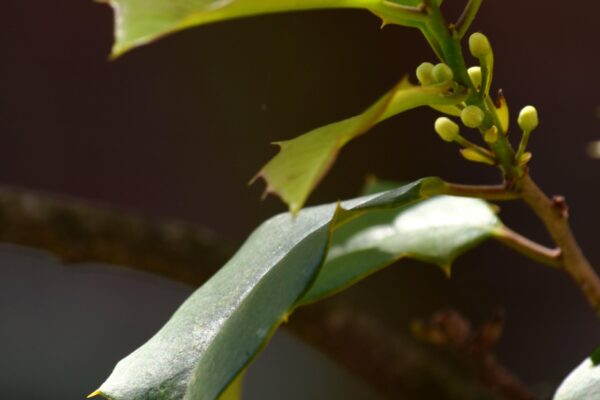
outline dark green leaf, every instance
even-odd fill
[[[185,302],[161,330],[143,346],[120,362],[98,393],[117,400],[183,399],[215,400],[228,388],[235,393],[230,384],[247,365],[269,338],[274,330],[298,305],[330,294],[381,268],[397,258],[409,255],[445,266],[461,252],[491,234],[499,223],[487,205],[478,200],[441,197],[422,202],[422,191],[441,183],[438,178],[427,178],[396,189],[336,204],[307,208],[294,217],[288,213],[273,217],[258,228],[229,262]],[[334,244],[328,256],[329,241]]]
[[[335,293],[404,257],[413,258],[440,266],[449,275],[451,265],[457,257],[494,234],[501,224],[496,215],[489,205],[481,200],[447,196],[438,196],[408,207],[386,210],[375,210],[354,219],[334,231],[326,261],[317,280],[311,289],[303,298],[303,303],[313,302],[331,294]]]

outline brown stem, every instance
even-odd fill
[[[443,189],[443,194],[465,197],[474,197],[494,201],[516,200],[520,198],[520,194],[512,190],[508,189],[506,185],[468,185],[451,183],[447,183]]]
[[[534,182],[529,175],[525,175],[521,182],[521,194],[523,199],[532,209],[542,221],[553,240],[562,251],[561,258],[562,267],[575,281],[580,287],[585,296],[596,312],[600,314],[600,279],[584,255],[575,239],[568,223],[568,210],[564,198],[558,197],[551,199],[546,196]]]
[[[540,263],[554,267],[561,267],[562,263],[561,258],[561,252],[560,248],[548,248],[533,241],[525,237],[505,226],[503,226],[495,233],[494,238],[514,250]]]

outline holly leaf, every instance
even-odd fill
[[[456,258],[485,240],[497,234],[502,226],[496,214],[488,204],[477,199],[447,196],[438,196],[406,208],[386,210],[374,210],[363,216],[354,219],[334,231],[326,261],[316,282],[302,300],[303,304],[314,302],[338,292],[391,264],[405,257],[411,258],[437,265],[450,277],[451,267]]]
[[[276,143],[280,148],[280,152],[262,168],[252,181],[260,177],[266,181],[265,195],[271,193],[277,195],[288,205],[291,212],[296,213],[304,204],[311,193],[332,166],[341,148],[351,140],[363,134],[376,124],[399,113],[421,106],[430,105],[446,105],[457,104],[465,99],[466,91],[453,91],[456,85],[452,82],[428,86],[420,86],[412,85],[405,76],[397,85],[361,114],[347,119],[318,128],[291,140]]]
[[[430,215],[419,205],[430,188],[444,183],[436,178],[427,178],[395,189],[339,203],[302,209],[296,216],[286,213],[273,217],[260,226],[226,265],[190,297],[159,332],[140,348],[118,363],[111,375],[95,393],[116,400],[188,399],[201,400],[222,399],[240,394],[232,384],[269,339],[274,331],[299,305],[328,295],[378,269],[401,255],[392,253],[408,248],[401,241],[410,241],[411,255],[435,262],[449,259],[490,234],[498,223],[488,207],[489,231],[482,228],[481,216],[476,217],[478,223],[469,222],[468,218],[483,212],[486,203],[476,200],[441,197],[437,203],[430,204]],[[465,234],[462,241],[456,239],[446,244],[448,220],[456,219],[457,206],[446,208],[450,199],[461,203],[466,232],[476,225],[480,235]],[[414,240],[415,228],[404,233],[399,228],[392,234],[394,241],[383,239],[378,246],[376,229],[394,225],[400,220],[410,221],[413,207],[418,207],[412,223],[398,225],[408,227],[420,224],[429,234],[420,233]],[[341,268],[343,258],[350,262],[352,253],[366,263],[359,266],[349,263],[347,269]],[[385,255],[381,257],[361,257],[374,249]],[[361,235],[368,240],[362,244],[355,243]],[[368,221],[380,221],[376,225]]]
[[[113,47],[113,57],[118,56],[132,48],[145,44],[165,35],[191,27],[236,18],[289,11],[320,9],[347,8],[366,9],[384,18],[388,16],[393,19],[394,23],[403,23],[403,14],[393,5],[416,5],[419,1],[411,0],[392,1],[378,0],[222,0],[101,0],[107,2],[113,7],[115,14],[115,43]],[[406,25],[411,25],[411,21],[404,21]],[[421,18],[417,12],[414,18]]]

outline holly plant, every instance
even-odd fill
[[[278,195],[289,207],[289,212],[274,216],[258,227],[234,256],[178,309],[169,321],[148,342],[118,363],[109,378],[93,394],[116,400],[167,399],[213,400],[240,399],[243,374],[276,330],[299,307],[331,296],[405,256],[434,264],[449,273],[454,259],[487,239],[495,239],[537,262],[568,273],[593,307],[600,312],[600,281],[578,246],[568,224],[568,211],[563,198],[548,198],[535,183],[527,166],[532,156],[527,147],[532,132],[538,127],[538,112],[534,106],[523,107],[509,131],[511,118],[505,97],[491,92],[494,69],[494,53],[489,40],[482,32],[467,34],[483,0],[469,0],[457,22],[447,21],[439,8],[443,0],[108,0],[115,12],[116,40],[113,51],[115,57],[172,32],[199,25],[260,14],[314,9],[351,8],[367,10],[381,19],[383,25],[399,25],[419,30],[437,57],[436,63],[423,62],[362,113],[316,129],[279,144],[280,152],[255,175],[266,182],[266,193]],[[470,162],[498,167],[503,179],[498,184],[476,186],[450,183],[431,176],[392,189],[380,190],[348,201],[303,208],[308,197],[334,163],[339,152],[349,141],[368,132],[375,124],[418,107],[431,107],[441,114],[432,124],[439,138],[458,148],[461,156]],[[490,202],[524,201],[544,224],[557,247],[550,249],[530,240],[503,224]],[[600,357],[590,357],[568,377],[555,395],[555,400],[600,398],[600,367],[595,366]]]

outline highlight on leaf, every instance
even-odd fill
[[[321,127],[290,140],[276,143],[280,148],[280,152],[263,167],[250,183],[261,177],[266,181],[265,193],[278,195],[288,206],[291,212],[296,213],[302,208],[310,194],[332,166],[341,148],[351,140],[365,133],[377,123],[407,110],[426,105],[451,105],[459,103],[465,99],[466,92],[457,88],[455,83],[451,81],[435,85],[423,86],[412,85],[406,77],[364,112],[356,116]]]

